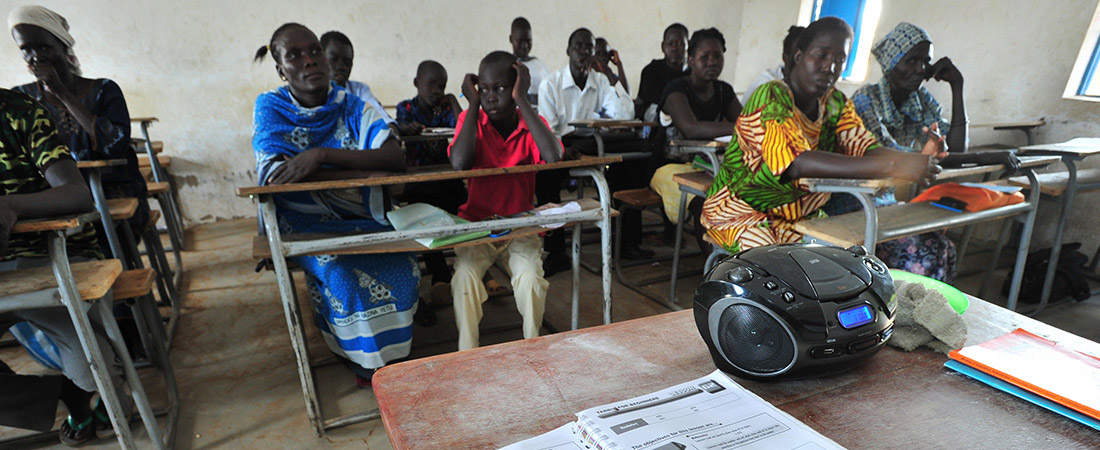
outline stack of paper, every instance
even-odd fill
[[[1001,390],[1060,414],[1100,431],[1100,359],[1070,349],[1021,329],[1013,332],[979,345],[969,346],[949,353],[950,360],[944,366]]]
[[[660,391],[619,402],[599,406],[577,413],[577,421],[562,426],[548,433],[508,446],[502,450],[606,450],[613,449],[652,450],[795,449],[838,449],[842,447],[740,386],[719,370],[707,376]]]
[[[469,222],[464,219],[450,214],[437,207],[423,203],[413,203],[389,212],[385,215],[396,230],[402,231],[451,226]],[[460,234],[436,237],[419,238],[414,240],[429,248],[434,248],[480,238],[489,235],[490,231],[486,230]]]

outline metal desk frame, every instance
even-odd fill
[[[572,213],[471,222],[450,227],[438,227],[418,230],[382,232],[298,241],[285,241],[277,225],[277,208],[272,194],[331,189],[317,186],[326,183],[301,183],[290,189],[280,186],[237,188],[237,195],[257,198],[260,204],[260,212],[271,253],[284,312],[296,361],[307,413],[317,437],[324,437],[327,430],[379,418],[378,409],[331,419],[323,417],[310,362],[310,357],[294,282],[287,264],[287,258],[344,248],[408,240],[424,237],[443,236],[478,231],[507,229],[556,223],[573,223],[572,280],[572,306],[571,327],[576,330],[579,325],[579,295],[580,233],[583,222],[595,222],[601,231],[602,282],[603,290],[603,317],[605,325],[612,322],[611,272],[610,268],[611,252],[610,193],[602,171],[604,165],[620,161],[619,157],[610,157],[508,168],[508,174],[560,169],[569,169],[572,176],[592,178],[599,195],[600,208]],[[494,168],[477,170],[444,172],[432,180],[409,180],[419,174],[350,180],[338,188],[388,185],[498,175]]]
[[[62,306],[67,309],[92,372],[98,392],[106,407],[120,445],[124,449],[136,448],[130,428],[107,369],[107,364],[100,350],[69,262],[66,247],[66,237],[83,229],[84,225],[99,218],[97,212],[74,216],[75,226],[50,229],[48,237],[49,258],[58,287],[0,298],[0,311]],[[159,449],[170,448],[178,416],[179,404],[174,374],[162,344],[155,347],[150,356],[163,372],[168,390],[170,408],[166,425],[162,433],[116,322],[112,309],[112,293],[109,288],[102,298],[88,300],[99,310],[100,318],[113,348],[122,365],[123,373],[140,416],[154,446]],[[158,333],[158,327],[154,324],[149,302],[138,301],[134,307],[136,316],[142,319],[136,321],[140,333],[152,336],[155,342],[163,342],[164,336]]]

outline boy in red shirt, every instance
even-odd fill
[[[447,152],[456,171],[558,162],[563,154],[562,144],[526,98],[531,79],[528,69],[510,53],[498,51],[489,54],[480,63],[478,75],[466,74],[461,89],[470,106],[457,117],[456,135]],[[478,347],[478,324],[483,314],[481,305],[488,297],[482,278],[493,262],[500,258],[508,268],[518,309],[523,317],[524,338],[537,337],[542,320],[548,283],[545,279],[541,259],[541,240],[536,234],[499,243],[457,248],[451,287],[459,336],[459,351]],[[472,178],[468,180],[469,200],[459,208],[458,216],[474,221],[494,215],[508,216],[532,209],[536,174],[529,173]]]

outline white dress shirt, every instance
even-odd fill
[[[347,90],[367,103],[375,107],[381,114],[383,119],[387,125],[395,123],[395,119],[390,116],[383,106],[372,93],[369,87],[364,83],[352,80],[348,80],[346,88]]]
[[[782,72],[785,65],[781,64],[773,69],[767,69],[756,77],[753,80],[748,89],[740,100],[742,105],[744,105],[755,90],[762,85],[770,81],[785,78]]]
[[[574,127],[567,125],[571,122],[601,118],[624,120],[634,117],[634,106],[633,101],[620,82],[613,87],[605,75],[594,70],[589,70],[584,89],[580,89],[575,83],[568,66],[548,75],[539,86],[539,95],[538,112],[546,121],[558,138],[573,131]]]
[[[530,59],[521,62],[528,67],[531,78],[531,85],[528,91],[528,94],[533,95],[537,95],[540,87],[541,81],[549,75],[549,71],[546,65],[541,60],[536,57],[531,56]]]

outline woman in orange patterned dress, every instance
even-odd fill
[[[752,93],[737,122],[736,139],[732,140],[704,205],[701,222],[712,239],[731,253],[768,244],[799,242],[803,236],[792,228],[794,223],[820,214],[819,210],[831,194],[809,192],[798,185],[798,178],[880,178],[897,177],[925,184],[929,183],[940,170],[936,160],[944,151],[944,138],[931,129],[922,154],[904,153],[881,146],[863,125],[850,100],[834,86],[844,68],[852,38],[852,29],[839,18],[826,17],[812,23],[798,40],[790,74],[784,79],[765,84]]]

